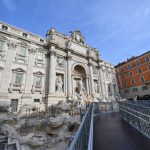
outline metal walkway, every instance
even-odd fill
[[[94,117],[93,140],[93,150],[150,150],[150,140],[139,132],[125,121],[124,120],[120,118],[120,116],[118,112],[113,112],[115,113],[109,113],[104,115],[102,114],[98,115]]]

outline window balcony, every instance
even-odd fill
[[[35,92],[40,92],[38,93],[42,94],[44,89],[43,86],[32,85],[32,87],[31,91],[34,95]]]
[[[16,61],[21,60],[25,63],[27,62],[27,56],[24,56],[17,53],[15,59]]]
[[[39,65],[39,64],[43,66],[44,66],[44,60],[42,59],[35,58],[35,65]]]
[[[147,85],[150,85],[150,80],[147,80],[143,82]]]
[[[8,90],[10,94],[12,91],[19,91],[19,93],[22,93],[24,89],[24,84],[19,84],[21,85],[18,84],[10,83],[10,86]]]

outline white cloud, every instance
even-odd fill
[[[16,7],[16,5],[15,0],[3,0],[3,2],[6,8],[10,11],[14,11]]]

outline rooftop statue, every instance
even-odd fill
[[[72,40],[77,42],[81,44],[85,44],[84,43],[85,38],[84,37],[80,31],[81,30],[77,30],[69,32],[71,33],[71,36]]]

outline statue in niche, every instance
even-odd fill
[[[76,80],[76,91],[77,101],[76,102],[78,107],[85,107],[88,103],[89,102],[88,99],[88,95],[85,88],[84,88],[82,80],[78,80],[77,82]]]
[[[60,75],[58,75],[56,81],[56,92],[62,92],[63,90],[63,85],[62,76]]]
[[[93,74],[96,75],[97,75],[97,69],[95,68],[93,68]]]
[[[97,81],[94,81],[94,88],[96,93],[98,93],[98,85]]]
[[[63,59],[58,57],[57,60],[57,66],[61,68],[65,67],[64,66],[64,64]]]

